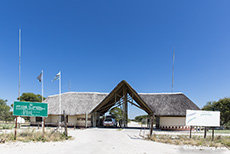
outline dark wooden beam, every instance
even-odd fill
[[[153,113],[151,116],[150,129],[150,137],[152,137],[153,127],[154,117]]]
[[[98,111],[101,111],[105,109],[107,110],[110,109],[114,104],[115,106],[115,103],[109,102],[109,103],[99,109]]]
[[[143,110],[144,110],[142,107],[137,105],[129,100],[127,100],[128,102],[137,107]]]

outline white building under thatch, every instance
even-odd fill
[[[82,127],[88,126],[86,127],[98,126],[100,125],[100,121],[99,117],[108,111],[112,106],[117,105],[124,105],[124,110],[127,116],[127,103],[130,103],[143,110],[150,115],[155,116],[156,120],[156,127],[161,129],[180,130],[190,129],[185,126],[185,117],[187,109],[194,110],[199,110],[199,107],[196,105],[187,97],[182,93],[137,93],[126,81],[122,81],[109,93],[85,92],[69,92],[61,94],[61,111],[65,110],[67,117],[67,123],[69,126]],[[63,114],[59,109],[59,95],[48,96],[44,102],[48,103],[48,117],[45,121],[46,125],[58,125],[59,121],[59,116]],[[37,122],[42,120],[37,118],[31,118],[31,124],[35,124]],[[127,117],[124,117],[124,127],[127,123]]]

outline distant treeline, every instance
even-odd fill
[[[7,105],[7,100],[0,99],[0,121],[12,121],[14,119],[11,110],[10,112],[11,107]]]
[[[139,115],[141,116],[136,116],[135,119],[136,122],[141,122],[147,119],[148,117],[148,115]]]
[[[229,127],[230,125],[230,98],[224,98],[222,99],[218,100],[220,101],[216,101],[208,102],[202,109],[202,110],[215,111],[220,111],[220,122],[222,126],[226,126]]]

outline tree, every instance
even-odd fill
[[[209,102],[202,108],[202,110],[215,111],[220,111],[220,119],[221,125],[230,125],[230,98],[223,98],[216,102],[217,101]]]
[[[6,104],[7,100],[0,99],[0,120],[7,121],[14,119],[13,118],[13,117],[10,111],[11,107]]]
[[[145,122],[148,117],[148,115],[139,115],[141,116],[136,116],[135,119],[136,122]]]
[[[110,115],[114,117],[116,121],[118,121],[122,120],[122,111],[119,107],[115,107],[111,109],[109,113]]]
[[[211,103],[214,103],[210,101],[208,102],[207,103],[202,109],[202,110],[213,111],[214,111],[213,108],[213,104]]]
[[[36,102],[42,102],[42,96],[38,94],[36,95],[33,93],[23,93],[20,97],[20,101]],[[43,97],[43,100],[45,100],[45,97]]]

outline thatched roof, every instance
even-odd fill
[[[186,116],[186,109],[195,110],[199,110],[199,107],[194,104],[191,100],[182,93],[137,93],[126,81],[122,81],[109,93],[85,92],[69,92],[61,94],[61,103],[62,101],[61,110],[65,110],[66,114],[71,115],[76,115],[88,113],[95,112],[105,113],[109,109],[115,104],[115,95],[117,101],[119,98],[119,94],[121,97],[124,87],[127,91],[133,98],[138,105],[149,114],[153,113],[158,116]],[[49,104],[48,114],[55,115],[60,114],[59,109],[59,95],[48,96],[44,102]]]
[[[89,113],[105,98],[108,94],[109,93],[105,93],[87,92],[69,92],[61,94],[61,109],[62,111],[65,110],[66,114],[71,115],[77,115],[82,114]],[[48,103],[48,114],[55,115],[60,114],[59,109],[59,95],[51,95],[53,96],[48,96],[46,100],[44,102]]]
[[[187,97],[182,93],[155,93],[157,94],[151,93],[139,93],[139,95],[146,104],[150,107],[153,112],[154,110],[154,114],[158,116],[185,116],[186,114],[186,110],[188,109],[195,110],[199,110],[199,107],[195,104]]]
[[[152,114],[152,111],[148,106],[140,97],[136,91],[124,80],[123,80],[109,93],[101,103],[97,105],[95,109],[92,110],[95,112],[106,113],[110,108],[116,104],[115,100],[118,101],[123,95],[125,91],[132,97],[137,104],[137,106],[146,112],[146,113],[151,114]]]

